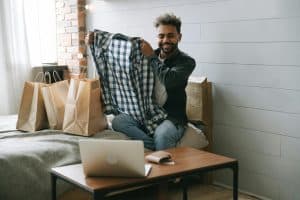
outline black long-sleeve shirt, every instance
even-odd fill
[[[162,106],[168,114],[168,119],[177,124],[181,124],[185,125],[187,123],[186,108],[186,94],[185,89],[190,75],[193,71],[196,64],[194,59],[183,52],[177,49],[170,57],[161,62],[158,57],[161,50],[157,49],[154,56],[149,57],[150,66],[153,68],[155,74],[159,79],[161,83],[165,86],[167,93],[167,98],[166,103]]]

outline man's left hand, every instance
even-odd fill
[[[143,40],[141,43],[141,51],[144,56],[149,57],[155,54],[153,49],[152,47],[147,41]]]

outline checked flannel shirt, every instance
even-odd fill
[[[120,34],[114,34],[98,30],[94,30],[94,43],[90,46],[99,76],[101,81],[102,91],[102,95],[105,107],[106,114],[114,114],[125,113],[130,115],[146,128],[148,134],[153,134],[156,128],[167,116],[164,110],[154,102],[152,92],[153,94],[154,82],[154,74],[151,67],[149,66],[148,61],[142,54],[140,49],[141,39],[134,37],[130,37]]]

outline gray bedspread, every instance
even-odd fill
[[[51,199],[50,174],[49,172],[52,167],[61,166],[80,162],[80,157],[79,153],[78,140],[84,137],[61,133],[61,131],[48,130],[44,130],[33,133],[28,133],[15,130],[16,116],[9,116],[7,117],[0,117],[0,200],[46,200]],[[89,138],[122,139],[127,139],[125,135],[109,130],[105,130]],[[71,186],[63,182],[58,182],[58,193],[68,190]]]

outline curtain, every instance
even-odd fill
[[[55,4],[55,0],[23,0],[27,3],[24,4],[24,12],[25,18],[28,46],[30,55],[30,61],[33,66],[39,66],[43,63],[53,63],[57,62],[56,47],[57,49],[56,42],[56,19]]]
[[[1,94],[0,103],[0,115],[15,114],[18,110],[20,99],[23,88],[24,81],[31,79],[30,74],[31,74],[31,70],[28,47],[28,43],[26,31],[26,26],[24,14],[24,0],[6,0],[4,1],[0,1],[0,25],[1,29],[0,34],[0,96]]]

